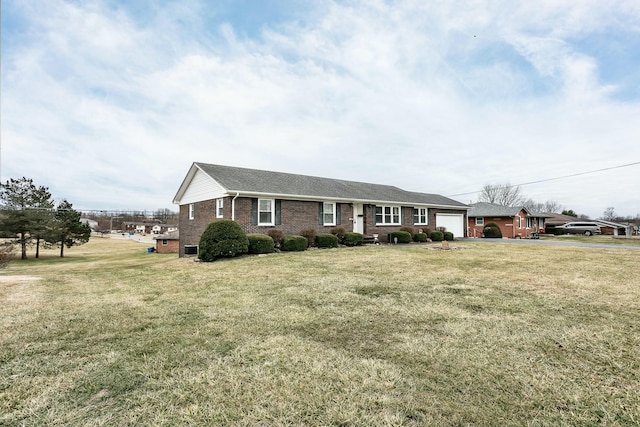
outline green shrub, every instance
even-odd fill
[[[308,241],[304,236],[294,235],[287,235],[283,237],[282,244],[282,250],[287,251],[303,251],[307,249],[308,245]]]
[[[488,238],[502,238],[502,235],[501,230],[497,224],[492,222],[485,225],[483,229],[483,237]]]
[[[338,247],[338,237],[333,234],[318,234],[315,241],[317,248],[333,248]]]
[[[414,234],[413,239],[416,242],[426,242],[428,238],[428,235],[425,233],[420,233],[420,232]]]
[[[416,230],[412,227],[404,226],[400,228],[400,231],[404,231],[409,233],[411,235],[412,239],[413,237],[416,233]]]
[[[453,241],[454,239],[454,234],[452,232],[448,232],[446,230],[443,234],[443,237],[445,241]]]
[[[438,242],[443,241],[444,237],[444,233],[441,231],[435,230],[430,233],[430,239],[435,242]]]
[[[284,235],[282,231],[277,229],[270,229],[267,233],[273,240],[274,244],[274,248],[275,247],[279,248],[280,247],[282,243],[283,235]]]
[[[358,246],[362,245],[363,241],[363,236],[361,233],[353,232],[346,232],[343,241],[346,246]]]
[[[274,252],[274,240],[270,236],[263,234],[248,234],[247,237],[249,241],[249,248],[248,252],[251,254],[263,254],[270,253]]]
[[[405,231],[396,231],[389,233],[388,237],[389,239],[389,243],[395,243],[395,238],[397,238],[397,243],[410,243],[412,239],[412,237],[410,233]]]
[[[234,257],[248,252],[249,248],[249,242],[247,236],[238,223],[231,220],[218,220],[209,224],[200,238],[198,257],[203,261],[210,262],[222,257]]]
[[[312,247],[315,243],[316,234],[316,230],[314,229],[305,229],[300,232],[300,235],[306,238],[307,242],[307,247]]]

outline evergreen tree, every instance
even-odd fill
[[[73,209],[71,204],[67,200],[63,200],[56,209],[54,219],[50,226],[46,236],[47,241],[52,244],[60,245],[60,257],[64,257],[64,247],[70,248],[73,246],[84,244],[89,240],[91,233],[90,227],[80,221],[81,213]]]
[[[0,204],[2,211],[0,217],[0,230],[2,234],[13,237],[17,236],[21,249],[21,259],[27,259],[26,249],[34,237],[40,234],[46,225],[47,217],[46,213],[52,209],[54,205],[47,187],[36,187],[31,179],[24,178],[18,179],[10,179],[4,184],[0,184]]]

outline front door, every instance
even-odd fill
[[[353,203],[353,231],[364,235],[364,208],[362,203]]]

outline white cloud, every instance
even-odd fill
[[[216,21],[208,3],[168,3],[139,15],[126,8],[99,3],[79,4],[56,1],[15,6],[9,13],[24,21],[23,32],[5,35],[7,13],[3,14],[2,178],[27,175],[81,207],[149,209],[168,207],[192,160],[391,184],[417,191],[451,194],[480,189],[485,183],[526,182],[640,160],[639,100],[616,101],[614,95],[628,80],[615,87],[601,82],[599,58],[582,51],[576,41],[586,36],[639,31],[640,8],[633,2],[526,3],[500,2],[324,2],[301,20],[275,23],[263,29],[258,39],[237,33],[234,22]],[[596,175],[587,198],[582,190],[586,177],[524,187],[523,191],[540,200],[555,199],[568,207],[581,206],[589,215],[599,215],[612,201],[620,214],[634,215],[640,211],[640,202],[632,189],[638,166]]]

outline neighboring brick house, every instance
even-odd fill
[[[153,237],[156,241],[156,252],[161,253],[179,253],[179,247],[180,249],[179,240],[179,230],[175,230]]]
[[[528,211],[525,207],[513,207],[505,206],[489,203],[480,202],[478,203],[470,204],[471,208],[468,213],[468,233],[469,237],[482,237],[482,231],[485,225],[489,223],[495,223],[500,227],[503,238],[524,238],[531,237],[533,232],[542,232],[544,228],[545,215],[532,213]]]
[[[239,223],[246,233],[267,233],[271,229],[279,229],[285,234],[298,234],[303,230],[312,228],[318,233],[327,233],[336,226],[368,236],[378,234],[381,241],[385,241],[389,232],[398,230],[404,226],[435,229],[443,226],[457,237],[465,237],[467,205],[440,195],[410,192],[391,186],[233,167],[200,163],[193,163],[173,200],[179,206],[180,256],[196,255],[200,237],[208,224],[217,219],[231,219]]]

